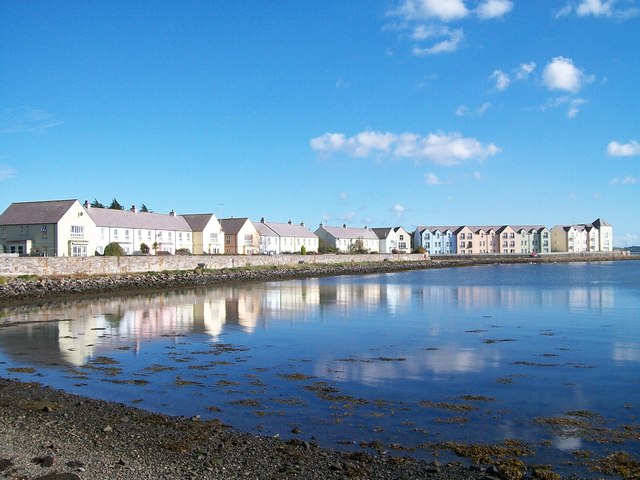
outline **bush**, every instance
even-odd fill
[[[121,246],[121,245],[116,242],[111,242],[105,247],[103,255],[106,256],[115,256],[117,257],[124,256],[124,251]]]
[[[302,256],[303,255],[306,255],[307,252],[306,247],[307,246],[303,245],[302,244],[300,252]]]
[[[140,246],[140,250],[142,254],[146,255],[149,253],[150,249],[150,248],[147,244],[143,243],[141,243]]]
[[[422,254],[426,253],[426,249],[424,247],[420,246],[414,250],[414,253]]]

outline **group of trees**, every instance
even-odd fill
[[[100,202],[94,197],[94,201],[90,204],[92,208],[104,208],[118,210],[124,210],[124,206],[119,203],[116,198],[113,198],[109,206],[106,206]],[[143,202],[139,208],[140,212],[150,213],[153,211],[149,209]]]

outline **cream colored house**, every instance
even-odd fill
[[[318,229],[314,232],[320,240],[324,241],[329,246],[338,250],[336,251],[347,253],[353,248],[360,244],[364,250],[373,253],[379,253],[380,249],[380,242],[378,237],[374,231],[366,227],[362,228],[357,228],[349,227],[345,224],[341,227],[337,227],[325,226],[321,223]]]
[[[182,215],[191,228],[192,232],[193,249],[191,253],[198,254],[217,254],[224,253],[224,234],[222,227],[215,214],[210,213],[208,214],[192,214]]]
[[[613,250],[613,230],[612,226],[602,219],[598,218],[597,220],[590,224],[558,225],[551,228],[551,252],[557,252],[579,253],[584,252],[605,252]]]
[[[234,254],[249,255],[259,253],[260,246],[259,243],[259,234],[252,222],[247,218],[229,218],[220,220],[225,239],[224,242],[224,253],[229,254]]]
[[[83,207],[77,200],[56,200],[54,201],[28,202],[12,203],[0,217],[0,249],[6,253],[12,253],[20,255],[59,256],[84,256],[93,255],[95,250],[95,224]]]
[[[140,253],[143,244],[149,248],[149,254],[158,254],[158,252],[166,252],[170,254],[175,254],[177,250],[187,250],[192,253],[193,245],[191,228],[184,218],[172,212],[165,214],[138,212],[134,205],[130,210],[120,210],[104,208],[94,208],[86,201],[83,208],[87,215],[91,217],[95,225],[95,251],[99,254],[103,254],[105,248],[109,243],[116,242],[121,246],[126,254]]]
[[[388,227],[386,228],[374,228],[372,229],[379,239],[380,244],[379,249],[379,253],[410,253],[411,249],[411,236],[401,227]]]

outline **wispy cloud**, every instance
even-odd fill
[[[0,163],[0,181],[2,181],[10,179],[14,177],[16,173],[17,173],[15,169],[7,165],[1,165]]]
[[[13,109],[0,110],[0,133],[7,134],[38,133],[60,125],[63,123],[52,114],[44,110],[28,107],[21,107]]]
[[[416,56],[424,56],[455,52],[459,47],[465,37],[463,28],[450,28],[448,24],[462,21],[470,16],[482,20],[502,18],[513,9],[513,0],[482,0],[475,9],[468,8],[466,0],[403,0],[397,7],[387,12],[388,16],[399,19],[399,25],[395,25],[393,29],[402,31],[404,36],[414,42],[412,53]]]
[[[567,110],[566,114],[569,119],[574,118],[580,111],[581,106],[588,102],[584,99],[580,98],[576,98],[566,95],[561,96],[557,97],[550,100],[540,107],[542,111],[543,110],[552,109],[566,106]]]
[[[611,185],[632,185],[637,183],[638,181],[636,177],[629,175],[626,176],[621,178],[617,177],[613,178],[609,183]]]
[[[610,142],[607,147],[607,153],[609,156],[622,157],[636,156],[640,156],[640,143],[634,140],[632,140],[625,144],[621,144],[616,141]]]
[[[425,136],[419,134],[408,132],[398,134],[386,132],[364,131],[350,137],[340,133],[327,133],[309,140],[311,148],[317,151],[323,156],[327,157],[333,154],[345,154],[352,157],[363,157],[376,156],[376,158],[387,157],[411,159],[418,164],[429,163],[447,166],[457,165],[467,161],[476,160],[481,161],[500,152],[499,148],[494,144],[484,144],[474,138],[464,137],[459,133],[448,133],[442,132],[430,133]]]
[[[500,70],[495,70],[489,77],[490,80],[495,81],[495,85],[494,89],[498,91],[503,91],[508,88],[511,82],[509,75]]]
[[[482,105],[475,109],[469,109],[466,105],[462,105],[457,108],[455,112],[455,116],[482,116],[491,106],[491,102],[484,102]]]
[[[396,204],[390,209],[392,214],[397,218],[402,218],[404,215],[406,210],[404,206],[400,204]]]
[[[578,16],[583,17],[588,16],[610,18],[618,20],[626,20],[640,15],[640,9],[634,6],[625,6],[621,3],[629,3],[616,0],[581,0],[579,1],[570,1],[562,8],[556,12],[556,18],[568,16],[574,13]]]

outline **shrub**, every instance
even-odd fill
[[[150,248],[147,244],[143,243],[141,243],[140,246],[140,251],[145,255],[149,254]]]
[[[121,246],[121,245],[116,242],[111,242],[105,247],[103,256],[115,256],[117,257],[124,256],[124,251]]]
[[[302,244],[300,252],[302,256],[303,255],[306,255],[307,252],[306,247],[307,246],[303,245]]]
[[[420,246],[414,250],[414,254],[415,253],[423,254],[426,253],[426,249],[424,247]]]

